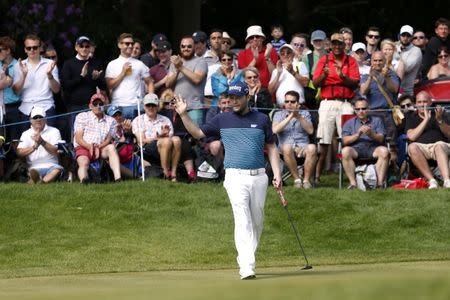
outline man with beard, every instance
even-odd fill
[[[413,28],[408,25],[403,25],[400,30],[400,44],[397,49],[400,55],[400,59],[403,63],[403,68],[399,72],[404,76],[401,76],[402,79],[400,87],[401,89],[399,93],[413,95],[414,82],[416,78],[418,72],[421,66],[422,60],[422,54],[420,49],[412,44]]]
[[[170,58],[171,64],[166,82],[166,86],[174,90],[175,95],[179,95],[185,99],[187,103],[188,114],[195,123],[199,125],[203,124],[204,114],[203,110],[204,94],[204,90],[206,82],[206,77],[208,68],[206,63],[203,58],[195,57],[194,54],[194,39],[190,36],[185,36],[180,43],[180,55],[175,55]]]
[[[238,254],[237,260],[240,268],[239,273],[242,280],[255,279],[255,253],[258,246],[263,227],[265,197],[268,184],[268,178],[265,172],[264,164],[264,148],[266,147],[274,175],[273,184],[278,189],[282,183],[279,165],[279,158],[274,139],[269,118],[263,114],[249,109],[248,102],[250,98],[247,85],[239,81],[230,86],[228,92],[232,105],[233,112],[219,114],[200,128],[191,120],[187,112],[187,106],[183,98],[177,97],[176,104],[176,109],[189,133],[195,138],[199,139],[209,136],[220,136],[225,148],[225,177],[224,186],[226,190],[233,210],[235,225],[235,243]]]
[[[120,54],[118,58],[110,62],[107,67],[105,76],[107,85],[111,95],[111,103],[112,105],[121,107],[124,117],[130,119],[134,118],[137,114],[137,101],[143,98],[142,83],[143,79],[145,83],[147,92],[153,93],[154,89],[153,82],[150,76],[148,67],[141,61],[132,57],[131,56],[133,49],[134,42],[133,35],[129,33],[122,33],[117,40],[117,46],[120,50]]]
[[[154,82],[155,93],[159,98],[163,92],[167,89],[166,84],[167,77],[169,69],[171,63],[170,58],[172,54],[172,48],[171,44],[167,41],[161,41],[156,47],[155,52],[158,59],[159,63],[150,68],[150,75]]]

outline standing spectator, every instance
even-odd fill
[[[351,29],[347,27],[344,27],[339,30],[339,32],[343,35],[344,39],[345,47],[345,51],[347,55],[350,55],[352,51],[353,39],[353,33]]]
[[[272,96],[267,89],[261,86],[258,70],[254,67],[248,67],[243,70],[244,81],[247,85],[249,89],[249,95],[250,97],[249,102],[249,106],[253,109],[263,113],[269,115],[274,106],[272,100]]]
[[[181,98],[177,98],[176,109],[180,115],[186,128],[194,138],[198,139],[209,136],[220,136],[225,148],[225,177],[224,186],[227,191],[233,211],[235,222],[235,243],[238,254],[237,260],[240,268],[239,274],[242,280],[254,279],[256,262],[255,255],[263,228],[264,206],[268,181],[264,166],[264,148],[267,149],[269,159],[274,175],[273,184],[276,188],[280,188],[282,183],[279,165],[279,155],[274,140],[269,118],[262,114],[249,109],[248,103],[249,99],[248,88],[244,83],[238,82],[229,88],[228,92],[233,106],[233,113],[225,113],[217,115],[211,121],[200,128],[190,119],[186,111],[187,105]]]
[[[313,78],[314,86],[321,87],[321,100],[319,111],[319,120],[317,136],[320,140],[320,156],[317,166],[316,177],[319,181],[321,173],[327,154],[328,148],[332,141],[333,135],[336,129],[340,137],[341,135],[341,114],[353,114],[353,109],[349,101],[354,97],[360,78],[358,64],[354,58],[345,54],[344,50],[345,46],[342,34],[336,33],[331,36],[331,52],[320,59],[315,70]]]
[[[394,144],[396,140],[396,128],[390,108],[397,104],[397,96],[400,80],[396,74],[385,65],[385,59],[383,54],[380,50],[372,53],[370,73],[362,75],[360,87],[361,94],[367,97],[371,116],[378,116],[383,122],[387,135]],[[392,159],[396,159],[396,157],[392,157]]]
[[[428,42],[428,38],[427,38],[425,33],[424,32],[420,30],[416,30],[413,35],[413,39],[412,43],[417,47],[421,49],[423,55],[425,54],[425,50]]]
[[[438,50],[438,56],[437,54],[438,62],[438,63],[432,66],[429,71],[427,75],[427,79],[432,80],[441,77],[445,77],[450,76],[449,53],[449,49],[444,46]]]
[[[366,63],[366,57],[367,55],[366,48],[365,44],[361,43],[362,42],[358,42],[352,45],[352,57],[357,61],[360,75],[362,76],[364,74],[368,74],[370,70],[370,68]]]
[[[380,30],[378,27],[372,26],[370,27],[369,27],[366,33],[366,41],[367,43],[366,48],[367,54],[368,52],[367,59],[369,65],[372,53],[379,50],[380,34]]]
[[[227,91],[229,86],[237,81],[242,81],[242,72],[236,68],[233,64],[233,53],[229,51],[223,51],[220,55],[220,68],[213,74],[211,79],[212,91],[214,95],[212,106],[216,106],[219,98],[219,95]]]
[[[284,109],[276,112],[273,118],[273,122],[272,129],[274,134],[277,134],[280,152],[283,154],[283,159],[287,167],[291,173],[294,179],[294,187],[308,189],[312,187],[311,181],[314,171],[317,158],[317,153],[315,144],[310,143],[309,136],[313,134],[314,129],[310,113],[306,110],[301,110],[300,95],[295,91],[289,91],[285,93]],[[305,171],[303,183],[300,177],[297,166],[296,157],[305,157],[304,173]]]
[[[205,32],[201,31],[197,31],[192,34],[192,38],[194,41],[194,52],[196,57],[203,57],[208,49],[207,44],[208,37],[207,36]]]
[[[104,113],[104,109],[106,102],[105,97],[101,94],[94,94],[91,98],[89,106],[90,110],[86,112],[79,113],[76,117],[74,127],[75,134],[74,139],[75,154],[78,167],[78,177],[81,183],[87,183],[89,179],[88,176],[88,171],[90,163],[99,159],[107,159],[110,167],[113,172],[115,182],[121,181],[120,162],[116,148],[112,142],[116,132],[117,123],[113,118]]]
[[[4,78],[9,77],[13,82],[15,77],[15,65],[17,64],[17,60],[13,56],[15,50],[16,44],[14,40],[7,36],[2,36],[4,37],[0,37],[0,66],[3,71],[6,77]],[[3,101],[5,108],[4,112],[5,116],[4,121],[5,124],[10,124],[18,122],[21,120],[18,108],[20,104],[20,98],[14,91],[10,82],[3,90]],[[19,139],[21,132],[18,126],[9,126],[6,128],[7,134],[6,136],[7,140],[14,140]]]
[[[428,181],[429,185],[429,189],[436,189],[438,184],[431,171],[427,160],[435,160],[437,164],[444,181],[443,187],[450,188],[449,162],[450,148],[448,141],[450,137],[450,122],[448,115],[445,116],[443,107],[435,107],[434,112],[430,109],[432,103],[430,94],[424,91],[420,91],[416,97],[416,113],[408,115],[406,121],[405,128],[408,139],[412,142],[408,147],[408,152],[412,162],[417,167],[420,172]]]
[[[402,69],[399,68],[397,71],[401,79],[401,88],[400,92],[407,94],[413,94],[413,89],[415,80],[422,63],[422,54],[419,48],[415,46],[411,43],[412,39],[413,32],[413,28],[408,25],[403,25],[400,30],[400,45],[398,45],[398,50],[400,57]]]
[[[320,30],[316,30],[311,33],[311,42],[313,46],[313,51],[303,57],[302,61],[305,65],[309,73],[309,77],[312,81],[313,76],[317,63],[322,56],[325,55],[324,40],[326,39],[326,35],[324,31]],[[295,43],[294,44],[290,43],[295,47]]]
[[[286,42],[283,37],[284,33],[284,31],[283,26],[279,24],[276,24],[271,26],[271,35],[273,39],[270,43],[271,43],[276,52],[279,53],[280,48],[285,44],[286,44]]]
[[[63,169],[58,163],[57,145],[61,138],[60,131],[56,128],[46,125],[46,113],[44,108],[40,107],[33,107],[30,114],[31,128],[22,133],[20,138],[20,142],[17,147],[17,155],[20,157],[26,157],[28,165],[29,165],[30,183],[36,183],[41,182],[48,183],[57,179],[61,173]]]
[[[206,51],[203,57],[208,65],[208,70],[207,74],[205,87],[204,94],[205,107],[207,108],[211,106],[212,102],[215,102],[214,105],[217,105],[217,98],[214,97],[214,94],[212,89],[211,80],[212,75],[221,67],[220,59],[222,43],[222,30],[218,29],[213,29],[210,34],[209,41],[210,45],[210,49]]]
[[[402,71],[404,68],[403,63],[400,59],[400,57],[396,51],[397,46],[396,43],[389,39],[384,39],[381,43],[381,50],[385,56],[386,66],[393,71],[398,75],[400,79],[403,79],[399,76],[403,76]]]
[[[139,39],[134,39],[134,42],[131,55],[132,58],[140,59],[142,52],[142,41]]]
[[[159,34],[154,35],[151,42],[151,46],[149,52],[146,53],[141,56],[140,59],[148,68],[150,68],[159,63],[159,61],[157,57],[156,51],[158,44],[164,41],[167,41],[167,37],[163,34],[161,33],[157,33]]]
[[[265,36],[260,25],[254,25],[247,28],[247,33],[246,42],[250,45],[247,49],[240,51],[238,55],[238,66],[241,70],[247,67],[255,67],[259,70],[261,85],[262,87],[267,88],[272,71],[275,69],[275,65],[278,59],[277,54],[270,43],[264,45]]]
[[[345,124],[342,130],[342,142],[344,147],[342,150],[342,164],[350,184],[348,188],[352,189],[356,188],[355,168],[355,164],[354,160],[358,158],[363,159],[376,158],[377,160],[375,167],[377,175],[377,187],[383,187],[386,173],[389,163],[389,152],[386,146],[381,146],[384,140],[385,132],[382,120],[377,117],[368,115],[368,102],[364,99],[360,99],[355,102],[355,110],[358,117],[348,120]],[[372,59],[374,58],[376,51],[372,55]]]
[[[232,49],[236,44],[235,40],[226,32],[224,31],[222,34],[222,51],[228,51]]]
[[[431,38],[427,44],[424,55],[423,60],[423,73],[424,77],[428,72],[432,65],[436,64],[437,62],[438,49],[442,46],[446,46],[448,50],[450,47],[449,30],[450,22],[447,18],[439,18],[435,23],[435,36],[431,37]]]
[[[159,61],[159,63],[150,68],[150,75],[152,78],[154,83],[155,93],[158,97],[167,89],[166,84],[168,74],[171,63],[170,58],[172,54],[172,48],[171,44],[167,41],[161,41],[157,46],[155,50],[156,55]]]
[[[189,36],[185,36],[180,42],[180,55],[170,57],[171,64],[166,82],[166,86],[173,89],[176,95],[181,95],[187,102],[189,114],[192,119],[198,124],[202,124],[204,117],[203,107],[204,99],[204,88],[206,83],[207,65],[203,58],[197,57],[194,56],[194,39]]]
[[[124,117],[129,119],[134,118],[137,114],[137,101],[143,98],[142,92],[142,80],[144,80],[147,92],[153,92],[154,90],[153,82],[150,76],[148,67],[141,61],[131,57],[134,41],[132,34],[128,33],[123,33],[118,37],[117,46],[120,50],[120,54],[118,58],[110,62],[107,67],[105,76],[107,85],[111,95],[111,104],[117,106],[121,107]]]
[[[292,45],[295,50],[294,60],[294,64],[301,61],[307,54],[311,52],[309,48],[308,47],[308,38],[307,34],[301,33],[296,33],[292,35],[290,44]]]
[[[7,75],[3,69],[4,68],[0,68],[0,135],[2,139],[1,143],[2,145],[4,141],[5,132],[5,128],[1,126],[4,122],[5,112],[4,99],[3,94],[4,96],[4,89],[8,87],[12,84],[12,79]],[[1,52],[0,54],[0,59],[1,57]],[[1,145],[0,146],[0,151],[1,149]]]
[[[106,85],[104,77],[104,65],[98,60],[90,57],[91,40],[85,36],[81,36],[76,39],[75,46],[76,56],[65,61],[61,73],[61,81],[64,94],[64,101],[68,111],[72,113],[70,116],[70,127],[73,135],[73,126],[76,115],[80,110],[86,109],[89,104],[91,96],[96,93],[97,87],[102,90],[106,90]]]
[[[174,129],[172,123],[168,118],[157,113],[159,101],[155,94],[147,94],[143,101],[145,113],[135,118],[132,122],[133,131],[139,145],[143,144],[144,150],[144,157],[146,160],[154,163],[158,161],[161,165],[165,178],[172,181],[177,181],[177,168],[181,153],[181,141],[179,137],[173,137],[174,133]]]
[[[41,45],[41,41],[39,37],[35,35],[27,35],[24,40],[25,51],[28,57],[23,61],[19,60],[15,67],[13,88],[16,94],[20,94],[22,102],[19,107],[21,120],[25,121],[29,119],[29,115],[33,107],[38,107],[43,108],[46,112],[47,118],[55,115],[55,105],[53,97],[53,93],[58,93],[60,89],[60,85],[58,71],[55,61],[41,57],[40,53]],[[51,125],[55,122],[49,119],[47,124]]]
[[[299,94],[299,103],[301,104],[305,102],[303,87],[307,85],[309,80],[308,73],[305,65],[301,62],[301,65],[295,70],[293,66],[294,48],[289,44],[284,44],[280,49],[280,59],[276,65],[276,69],[272,73],[271,79],[269,83],[269,91],[271,94],[275,93],[278,107],[283,107],[286,92],[293,90]]]

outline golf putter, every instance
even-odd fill
[[[281,187],[277,187],[279,188],[276,188],[278,194],[283,206],[285,209],[287,213],[289,222],[290,222],[291,226],[292,227],[299,245],[300,252],[303,256],[306,262],[306,265],[301,269],[303,270],[307,270],[312,269],[312,265],[310,265],[306,256],[305,252],[301,243],[300,236],[297,229],[294,224],[291,216],[289,211],[287,207],[287,202],[282,192]]]

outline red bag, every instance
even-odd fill
[[[392,188],[397,189],[417,189],[428,188],[429,186],[428,182],[423,178],[416,178],[412,180],[402,179],[400,183],[393,185]]]
[[[116,146],[117,151],[118,151],[120,162],[121,164],[125,164],[129,162],[132,158],[134,153],[134,144],[120,143]]]

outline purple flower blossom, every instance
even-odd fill
[[[64,40],[64,41],[68,39],[67,32],[60,32],[58,36],[59,36],[60,39]]]
[[[72,48],[72,42],[68,40],[64,43],[64,47],[68,48]]]
[[[67,6],[65,10],[66,14],[67,15],[69,16],[73,14],[75,9],[75,6],[73,4],[69,4],[71,5]]]
[[[69,30],[74,36],[78,34],[79,30],[78,27],[74,26],[71,26]]]
[[[79,7],[75,9],[75,14],[80,15],[81,15],[82,12],[81,7],[80,9]]]
[[[15,17],[17,17],[20,11],[20,9],[18,5],[13,5],[10,9],[10,14]]]

